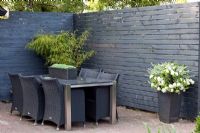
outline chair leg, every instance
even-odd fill
[[[37,120],[35,120],[34,125],[35,127],[37,124]]]
[[[84,121],[83,123],[83,127],[86,128],[86,125]]]
[[[44,123],[44,119],[41,124],[43,127]]]
[[[22,121],[23,117],[21,114],[20,121]]]
[[[58,124],[56,130],[59,131],[60,129],[59,130],[59,126]]]
[[[13,111],[11,108],[10,113],[12,116]]]
[[[96,124],[97,127],[99,124],[97,120],[95,124]]]
[[[119,117],[117,109],[116,110],[116,116],[117,122],[119,119]]]

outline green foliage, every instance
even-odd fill
[[[61,0],[63,1],[61,10],[59,11],[64,12],[73,12],[80,13],[84,11],[85,7],[85,5],[83,1],[81,0]]]
[[[53,68],[59,68],[64,69],[77,68],[75,67],[70,65],[62,64],[54,64],[50,66]]]
[[[187,1],[185,0],[90,0],[92,1],[88,2],[87,6],[87,10],[90,11],[97,11],[113,9],[122,9],[126,7],[141,7],[148,6],[159,5],[163,3],[184,3]]]
[[[158,5],[162,3],[183,3],[187,1],[185,0],[89,0],[86,5],[83,0],[0,0],[0,4],[3,5],[1,4],[8,6],[10,10],[19,11],[34,11],[53,12],[73,12],[80,13],[84,11],[86,12],[95,11],[107,10],[114,9],[122,9],[126,7],[136,7],[149,6]]]
[[[118,8],[131,7],[136,7],[147,6],[158,5],[162,2],[168,2],[171,0],[119,0],[121,1],[115,0],[109,0],[111,1],[104,0],[100,0],[101,2],[106,3],[106,5],[111,7],[113,8],[120,7]]]
[[[200,133],[200,117],[199,115],[196,119],[196,124],[194,133]]]
[[[188,1],[186,0],[174,0],[174,3],[186,3]]]
[[[40,55],[41,56],[46,60],[46,64],[50,65],[55,64],[64,64],[71,65],[76,67],[80,67],[83,62],[93,56],[95,52],[91,50],[92,51],[85,51],[84,48],[84,44],[87,39],[89,35],[89,33],[90,32],[86,31],[79,36],[76,35],[76,33],[64,32],[62,32],[56,35],[54,34],[47,34],[39,35],[30,42],[26,47],[36,52],[36,54]]]
[[[31,11],[38,12],[36,11],[43,12],[75,12],[80,13],[78,12],[83,12],[85,6],[83,1],[81,0],[47,0],[0,0],[0,4],[8,6],[10,10],[17,11]]]
[[[176,133],[176,129],[172,126],[168,127],[164,127],[164,125],[162,128],[158,128],[158,129],[157,133]],[[147,124],[145,124],[146,130],[147,128],[147,133],[152,133],[151,129],[150,128]]]

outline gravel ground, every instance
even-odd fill
[[[75,133],[147,133],[147,131],[145,128],[144,124],[147,123],[152,130],[152,133],[157,133],[158,128],[168,128],[173,127],[176,129],[176,133],[191,133],[194,129],[195,125],[193,122],[185,120],[181,120],[177,123],[169,124],[165,124],[159,121],[158,117],[156,113],[152,113],[136,110],[127,109],[123,107],[119,107],[118,109],[119,115],[119,119],[118,123],[113,125],[109,124],[109,122],[105,120],[99,122],[99,126],[97,126],[93,123],[86,123],[86,127],[85,128],[80,124],[73,125],[72,131],[71,131],[69,132]],[[61,128],[60,131],[56,131],[56,125],[55,125],[51,123],[45,123],[44,127],[39,124],[36,126],[33,125],[33,121],[27,118],[25,118],[21,121],[20,122],[20,118],[17,113],[12,114],[11,116],[9,112],[11,104],[1,103],[0,101],[0,133],[47,133],[68,132],[70,131],[65,131],[64,128]]]

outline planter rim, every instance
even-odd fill
[[[164,93],[161,91],[157,91],[157,93],[168,94],[174,94],[181,95],[183,93],[185,92],[176,93],[172,92],[168,92]]]
[[[61,68],[49,66],[48,68],[61,69],[65,70],[72,69],[78,69],[76,68]]]

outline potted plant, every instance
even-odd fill
[[[77,71],[76,67],[70,65],[60,64],[54,64],[48,68],[49,72],[49,75],[52,77],[63,79],[69,80],[76,79],[77,77]]]
[[[78,68],[88,59],[93,56],[95,52],[91,50],[86,49],[85,45],[85,41],[86,41],[89,35],[89,31],[86,31],[79,35],[79,37],[76,33],[70,32],[61,32],[58,34],[42,34],[35,37],[27,46],[28,49],[32,50],[45,59],[47,65],[52,66],[50,65],[56,64],[55,66],[49,67],[49,71],[51,74],[54,73],[54,77],[56,73],[61,75],[56,77],[64,77],[68,79],[74,78],[74,74],[78,72],[75,69],[75,67]],[[67,75],[63,76],[63,74],[72,74],[71,76]],[[69,65],[74,67],[73,70],[71,66],[69,69]],[[62,74],[63,69],[65,72],[63,73]],[[66,68],[68,69],[66,73],[66,69]],[[63,66],[62,64],[64,64],[64,68]],[[61,66],[59,65],[58,64],[61,64]]]
[[[153,67],[149,69],[149,78],[152,89],[153,88],[158,91],[159,114],[159,119],[163,122],[169,123],[178,121],[180,112],[181,100],[181,94],[187,90],[188,90],[190,85],[194,84],[194,82],[190,77],[189,72],[187,68],[187,66],[171,62],[167,62],[165,63],[153,65]]]

